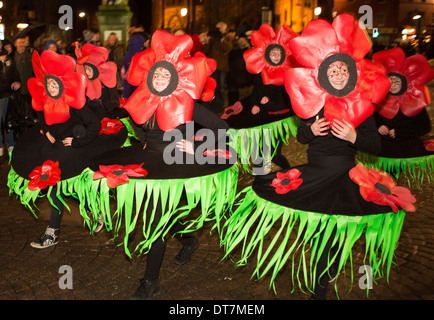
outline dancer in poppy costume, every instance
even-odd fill
[[[392,84],[390,91],[383,101],[375,105],[375,117],[378,129],[382,137],[381,142],[381,152],[378,156],[367,154],[360,154],[361,161],[387,171],[394,175],[398,179],[401,171],[407,179],[409,185],[421,185],[426,177],[429,183],[434,179],[434,156],[433,151],[426,148],[422,137],[431,131],[431,123],[425,107],[431,102],[431,96],[426,84],[434,78],[434,69],[430,67],[425,57],[419,54],[407,57],[401,48],[393,48],[393,49],[376,52],[373,56],[373,61],[385,67]]]
[[[109,153],[96,157],[88,173],[88,198],[90,207],[101,211],[108,230],[112,228],[112,215],[109,204],[111,187],[115,191],[117,202],[117,221],[115,231],[119,231],[123,223],[125,227],[124,246],[126,254],[131,257],[129,245],[129,235],[134,230],[141,210],[144,218],[143,239],[134,249],[142,253],[148,253],[146,271],[140,285],[132,299],[148,299],[160,288],[159,273],[165,247],[165,237],[168,232],[183,234],[177,236],[184,246],[175,259],[176,264],[185,264],[198,245],[198,240],[188,232],[200,228],[205,221],[215,219],[218,228],[221,217],[234,198],[237,180],[236,151],[227,146],[226,135],[227,123],[196,101],[200,99],[209,100],[213,95],[209,92],[216,87],[209,78],[216,66],[215,61],[207,58],[201,53],[188,57],[193,44],[191,37],[187,35],[174,36],[162,30],[157,30],[152,37],[151,47],[135,56],[131,64],[128,82],[138,87],[124,106],[131,116],[131,123],[141,144],[123,148],[114,155]],[[189,224],[182,225],[179,221],[201,202],[201,213],[199,217],[191,218]],[[180,200],[185,195],[187,205],[180,207]]]
[[[298,119],[293,112],[290,99],[284,87],[284,75],[286,70],[297,64],[293,57],[288,45],[289,40],[299,36],[287,26],[281,26],[276,34],[273,27],[267,24],[263,24],[258,31],[254,32],[251,36],[253,47],[244,53],[247,71],[255,75],[253,91],[251,95],[226,108],[222,116],[229,124],[231,137],[240,157],[240,161],[246,170],[252,161],[259,166],[257,159],[266,158],[268,150],[274,156],[273,161],[282,168],[290,168],[289,163],[281,153],[282,144],[287,143],[291,132],[295,137]],[[262,149],[263,155],[258,151]]]
[[[373,277],[381,276],[385,265],[389,274],[393,253],[398,241],[405,213],[402,209],[414,211],[414,198],[407,189],[396,189],[391,177],[385,178],[383,173],[375,174],[367,173],[367,169],[358,168],[354,172],[356,150],[360,149],[374,153],[380,150],[380,138],[372,115],[374,108],[371,102],[379,102],[391,87],[383,69],[377,69],[362,57],[371,50],[371,43],[367,34],[359,26],[352,16],[344,14],[338,16],[331,24],[323,20],[311,21],[300,36],[291,40],[289,44],[295,58],[303,67],[288,70],[285,83],[295,112],[302,118],[297,133],[297,139],[304,144],[308,144],[308,164],[295,167],[289,170],[256,177],[252,187],[248,187],[244,198],[237,209],[228,219],[223,229],[222,240],[228,257],[240,244],[241,257],[237,264],[242,266],[253,252],[257,251],[257,264],[255,273],[259,278],[271,271],[271,286],[278,274],[286,264],[292,264],[292,285],[297,282],[301,290],[306,289],[314,293],[313,298],[324,298],[328,281],[344,269],[354,244],[365,231],[366,243],[366,254],[364,264],[371,266]],[[276,232],[269,232],[274,225]]]
[[[99,135],[101,131],[101,121],[93,111],[85,105],[86,100],[85,96],[86,80],[84,76],[75,72],[76,64],[73,58],[48,50],[43,52],[41,56],[35,51],[32,60],[35,77],[30,79],[28,83],[29,90],[32,96],[32,106],[37,112],[40,119],[40,126],[36,126],[20,139],[12,154],[8,184],[11,193],[15,192],[23,204],[30,208],[34,214],[34,201],[42,195],[47,194],[52,207],[50,223],[45,234],[31,245],[37,248],[45,248],[52,245],[57,244],[60,223],[66,198],[80,204],[80,208],[86,212],[85,200],[79,177],[83,170],[87,168],[90,159],[99,153],[120,147],[126,141],[127,133],[125,128]]]

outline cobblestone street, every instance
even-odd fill
[[[9,167],[6,157],[2,157],[0,164],[0,300],[115,300],[128,300],[137,287],[145,269],[146,256],[134,256],[130,260],[125,254],[119,238],[112,240],[114,234],[104,231],[93,237],[83,225],[77,209],[71,204],[72,212],[65,213],[62,223],[59,245],[43,250],[35,250],[28,244],[39,237],[46,228],[49,215],[49,205],[45,198],[38,200],[39,211],[37,220],[14,196],[9,196],[6,184]],[[257,281],[251,278],[256,257],[251,257],[247,266],[236,268],[231,260],[222,260],[223,254],[216,232],[210,233],[211,225],[206,225],[197,234],[201,244],[188,263],[182,266],[175,265],[173,260],[182,245],[175,239],[168,239],[166,254],[161,270],[161,289],[152,300],[306,300],[310,297],[297,288],[292,292],[289,268],[277,276],[275,291],[269,288],[269,276]],[[358,269],[362,264],[363,240],[354,247],[352,264],[354,279],[351,287],[349,274],[338,278],[339,299],[345,300],[434,300],[434,203],[432,185],[425,184],[423,188],[412,190],[417,199],[417,211],[406,215],[401,237],[396,252],[395,263],[391,269],[389,281],[384,277],[374,284],[368,295],[365,290],[360,289]],[[292,166],[306,162],[304,153],[296,154],[301,147],[292,139],[291,144],[283,148]],[[63,273],[59,273],[59,268],[64,265],[71,266],[73,273],[73,289],[59,289],[59,280]],[[240,176],[240,189],[252,181],[249,175]],[[328,300],[338,300],[333,288],[328,294]],[[434,120],[432,103],[429,107],[430,117]]]

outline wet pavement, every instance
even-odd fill
[[[71,203],[71,212],[64,213],[59,244],[43,250],[34,249],[28,245],[43,233],[48,223],[49,206],[45,197],[36,201],[40,211],[37,219],[13,196],[9,196],[6,184],[9,167],[6,157],[2,157],[0,166],[0,300],[128,300],[139,284],[139,279],[143,276],[146,264],[146,255],[129,258],[125,255],[120,238],[113,239],[113,233],[104,231],[92,237],[83,223],[77,209]],[[268,300],[307,300],[310,296],[292,287],[289,268],[280,273],[275,282],[275,291],[269,288],[269,276],[259,280],[251,279],[255,257],[251,257],[247,266],[236,268],[231,260],[222,260],[223,254],[216,231],[211,233],[211,225],[206,225],[196,234],[201,244],[187,264],[178,267],[173,261],[181,246],[177,239],[168,239],[166,252],[161,270],[161,290],[151,299],[156,300]],[[412,190],[417,199],[417,211],[406,215],[399,244],[395,252],[394,264],[391,268],[389,283],[385,277],[374,284],[367,297],[366,291],[359,288],[359,281],[362,275],[357,272],[363,261],[363,239],[354,247],[352,266],[354,279],[351,286],[350,275],[338,277],[339,298],[345,300],[434,300],[434,204],[432,187],[426,183],[422,188]],[[292,166],[306,162],[302,147],[292,140],[291,144],[283,148]],[[239,182],[240,188],[251,183],[252,179],[249,175],[242,175]],[[338,300],[334,290],[329,290],[328,300]],[[432,103],[429,107],[430,117],[434,120]],[[66,274],[72,274],[72,281],[65,281]],[[72,284],[72,288],[61,288],[66,284]]]

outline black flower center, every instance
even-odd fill
[[[64,86],[62,81],[57,77],[53,75],[46,75],[44,78],[44,88],[47,95],[51,98],[56,100],[60,98],[62,95],[64,91]]]
[[[270,44],[272,45],[267,46],[264,57],[268,64],[269,64],[272,66],[277,66],[282,65],[286,58],[286,53],[284,48],[281,45],[277,44]],[[278,62],[274,62],[270,57],[270,52],[271,54],[272,50],[276,50],[276,49],[280,51],[280,59]]]
[[[330,94],[336,97],[343,97],[347,95],[352,92],[355,88],[358,80],[357,69],[355,60],[349,55],[344,53],[338,53],[330,56],[325,59],[320,65],[318,69],[318,81],[322,89],[326,91]],[[349,79],[347,85],[342,89],[335,89],[330,82],[327,75],[327,71],[331,63],[341,61],[347,64],[349,73]]]
[[[112,172],[113,174],[117,176],[121,176],[126,172],[128,171],[126,170],[116,170]]]
[[[45,173],[40,176],[40,180],[43,181],[47,180],[49,176],[47,176],[49,175]]]
[[[391,193],[390,189],[386,186],[385,185],[380,183],[376,183],[375,186],[375,187],[379,192],[383,194],[390,195]]]
[[[163,61],[156,62],[151,68],[148,74],[146,82],[148,87],[148,88],[152,94],[159,96],[166,96],[171,94],[171,93],[177,89],[179,82],[179,76],[177,71],[173,64],[167,61],[163,60]],[[169,84],[166,89],[160,92],[156,91],[154,87],[152,82],[154,74],[154,73],[158,67],[166,68],[169,71],[171,75],[171,79]]]
[[[291,180],[287,178],[286,178],[282,180],[281,183],[282,186],[286,186],[290,184]]]

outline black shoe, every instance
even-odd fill
[[[59,229],[55,229],[48,227],[47,228],[45,232],[39,239],[35,241],[30,243],[30,244],[33,248],[42,249],[47,248],[53,246],[57,244],[59,240]]]
[[[175,264],[180,265],[182,265],[188,262],[190,258],[193,253],[197,248],[199,246],[199,242],[196,238],[192,238],[192,242],[189,246],[184,245],[174,260]]]
[[[154,281],[147,280],[143,279],[141,279],[139,288],[136,290],[131,298],[131,300],[145,300],[149,299],[156,293],[160,290],[160,284],[158,279]]]

